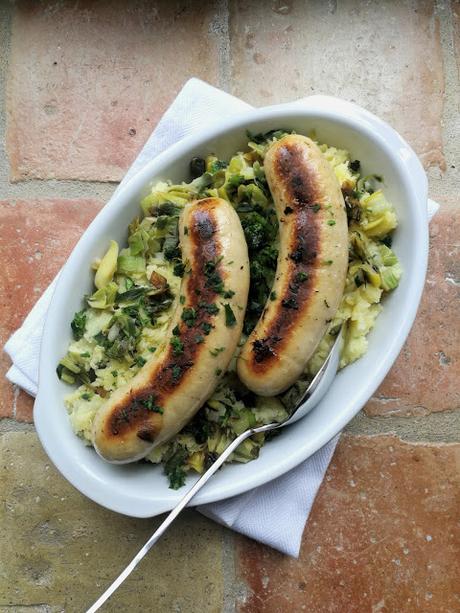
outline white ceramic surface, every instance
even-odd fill
[[[364,174],[375,172],[383,175],[385,193],[396,207],[400,225],[394,236],[393,246],[405,270],[400,285],[385,301],[384,309],[369,337],[369,350],[365,356],[339,373],[322,401],[304,418],[286,429],[281,435],[263,447],[259,458],[251,463],[225,466],[194,499],[194,504],[203,504],[239,494],[279,476],[309,457],[342,429],[364,405],[379,385],[396,358],[408,334],[414,319],[424,284],[428,250],[427,183],[423,168],[411,148],[390,126],[356,105],[334,98],[314,96],[301,105],[293,103],[254,110],[211,126],[203,126],[202,133],[184,139],[153,160],[110,200],[83,235],[63,269],[49,310],[44,332],[40,359],[39,390],[34,409],[34,419],[40,440],[53,463],[76,488],[99,504],[126,515],[141,517],[152,516],[172,508],[184,492],[170,490],[161,468],[146,464],[117,466],[106,463],[73,434],[62,400],[70,388],[56,378],[55,366],[65,352],[70,338],[70,319],[82,307],[81,297],[91,289],[90,263],[93,259],[102,255],[111,237],[122,242],[126,239],[126,227],[139,210],[139,203],[153,181],[161,179],[187,180],[189,158],[212,153],[224,159],[247,144],[246,129],[257,132],[281,128],[307,133],[314,128],[320,141],[348,149],[353,157],[361,161]]]

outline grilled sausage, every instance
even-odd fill
[[[93,443],[99,455],[110,462],[123,463],[135,461],[145,456],[156,446],[168,440],[181,430],[214,391],[220,376],[226,369],[239,341],[246,307],[249,284],[249,263],[244,236],[238,216],[230,204],[219,198],[207,198],[185,206],[179,222],[179,233],[183,259],[186,269],[182,282],[179,300],[162,349],[149,360],[129,383],[117,389],[97,412],[93,428]]]
[[[280,247],[272,297],[267,303],[260,319],[241,351],[237,364],[238,377],[253,392],[266,396],[274,396],[284,391],[298,379],[315,350],[336,312],[343,294],[348,260],[348,237],[345,207],[339,184],[332,168],[312,140],[301,135],[288,135],[273,144],[267,152],[264,163],[267,181],[274,199],[280,229]]]

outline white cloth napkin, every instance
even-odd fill
[[[310,458],[287,474],[247,493],[220,502],[197,507],[201,513],[226,526],[292,556],[298,557],[303,529],[338,440],[337,436]],[[149,161],[172,144],[213,121],[245,111],[251,108],[248,104],[193,77],[189,80],[166,112],[120,184],[122,185]],[[4,347],[13,363],[6,376],[12,382],[34,396],[37,392],[39,353],[44,321],[56,282],[56,278],[47,289],[26,318],[20,329],[15,332]],[[438,204],[430,203],[430,218],[436,212]],[[299,99],[295,104],[303,103]]]

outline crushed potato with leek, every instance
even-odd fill
[[[178,218],[185,203],[196,198],[218,196],[226,199],[234,206],[240,218],[249,249],[251,280],[248,304],[240,347],[254,327],[270,294],[276,268],[278,251],[277,218],[264,173],[264,156],[271,143],[286,134],[282,129],[264,134],[250,135],[247,149],[228,160],[221,160],[214,156],[192,159],[190,166],[192,181],[176,185],[165,182],[156,183],[141,204],[142,213],[128,227],[127,246],[121,248],[112,240],[104,257],[95,264],[94,292],[86,297],[82,310],[76,313],[71,324],[74,339],[57,368],[58,377],[75,387],[65,401],[73,429],[87,444],[91,444],[91,426],[96,412],[113,390],[129,381],[153,354],[159,354],[165,348],[165,334],[177,300],[184,267],[182,263],[178,235]],[[154,463],[162,463],[171,488],[183,486],[187,471],[203,472],[237,435],[249,427],[285,419],[297,396],[323,363],[340,325],[344,323],[344,342],[340,365],[341,369],[359,358],[367,351],[367,336],[381,310],[382,297],[397,286],[401,275],[401,268],[391,248],[391,234],[398,224],[394,209],[379,187],[382,179],[376,175],[361,177],[359,160],[351,160],[349,152],[322,144],[320,149],[334,169],[343,191],[349,223],[349,266],[344,295],[340,307],[325,336],[307,366],[303,378],[282,396],[271,398],[258,397],[244,387],[235,374],[235,358],[212,396],[183,430],[170,441],[153,450],[145,459]],[[255,459],[268,436],[259,434],[242,443],[229,460],[244,463]]]

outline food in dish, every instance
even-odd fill
[[[336,313],[343,294],[348,262],[348,230],[344,199],[332,166],[327,161],[316,144],[309,138],[299,135],[288,135],[275,142],[265,155],[264,166],[268,186],[274,200],[279,226],[279,251],[274,283],[271,291],[273,299],[268,301],[257,324],[240,352],[237,363],[237,374],[244,385],[254,393],[264,396],[274,396],[283,392],[297,381]]]
[[[239,347],[243,346],[259,320],[267,301],[275,299],[272,288],[276,272],[279,244],[277,216],[265,171],[265,158],[268,150],[287,134],[278,130],[261,135],[252,135],[246,150],[225,161],[212,156],[191,161],[193,181],[176,186],[163,181],[154,185],[151,194],[142,201],[143,218],[133,221],[128,231],[128,247],[117,253],[118,247],[111,246],[108,253],[96,267],[110,272],[86,301],[86,307],[75,315],[72,325],[74,340],[58,368],[60,377],[69,383],[76,383],[80,386],[66,398],[66,405],[73,428],[87,443],[92,444],[92,430],[95,415],[113,393],[133,379],[154,353],[161,354],[168,328],[181,295],[180,288],[184,267],[179,249],[178,222],[182,210],[188,203],[200,198],[222,198],[232,204],[240,218],[249,252],[251,280],[248,300]],[[366,337],[380,311],[382,295],[397,286],[401,272],[397,259],[391,249],[391,233],[397,225],[395,211],[378,187],[379,176],[360,177],[360,162],[351,160],[347,152],[322,144],[318,148],[333,169],[343,193],[348,221],[349,260],[344,292],[338,310],[322,340],[296,383],[280,395],[269,398],[254,394],[241,383],[236,375],[236,352],[215,390],[195,417],[171,440],[156,447],[146,457],[150,462],[163,463],[172,487],[182,486],[187,470],[202,471],[236,435],[251,425],[284,419],[305,382],[318,370],[334,339],[338,324],[345,322],[345,340],[341,360],[341,367],[359,358],[367,349]],[[265,440],[262,434],[242,444],[231,458],[235,461],[246,462],[256,457]],[[218,359],[221,346],[213,348],[212,358]],[[120,296],[129,291],[128,300],[120,301]],[[231,320],[233,315],[224,308],[223,314]],[[163,288],[163,292],[152,291],[157,287]]]
[[[179,219],[179,245],[185,267],[176,307],[164,339],[164,346],[154,353],[128,383],[116,389],[96,413],[93,429],[93,442],[98,453],[106,460],[119,463],[135,461],[144,457],[154,448],[169,440],[183,428],[213,392],[236,350],[241,334],[249,286],[249,262],[241,223],[235,210],[226,200],[214,197],[198,200],[185,205]],[[149,281],[158,292],[166,291],[166,280],[154,271]],[[119,296],[120,303],[124,302],[123,291]],[[151,290],[149,285],[145,289],[147,296]]]

